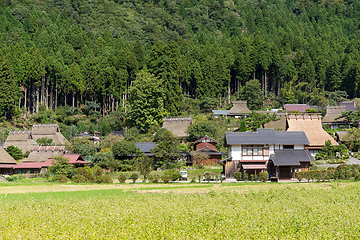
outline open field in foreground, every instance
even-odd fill
[[[36,186],[37,192],[29,186],[0,187],[0,239],[166,239],[344,239],[360,239],[360,183],[332,183],[244,184],[201,184],[191,185],[187,184],[155,185],[146,184],[126,185],[56,185]]]

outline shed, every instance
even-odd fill
[[[284,149],[282,150],[275,150],[275,153],[270,155],[268,167],[270,175],[274,176],[278,176],[278,179],[291,179],[295,178],[295,173],[298,171],[303,171],[308,170],[310,166],[310,162],[314,160],[310,153],[307,149],[303,150]]]
[[[205,136],[192,143],[194,145],[195,151],[196,152],[201,152],[206,154],[209,156],[208,159],[204,160],[201,165],[214,165],[218,163],[221,159],[223,157],[221,156],[227,154],[223,152],[216,150],[216,146],[219,142],[205,135]],[[189,161],[191,162],[187,162],[188,165],[192,165],[194,161]]]

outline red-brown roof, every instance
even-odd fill
[[[262,169],[266,169],[268,168],[264,165],[242,165],[243,169],[248,170],[257,169],[261,170]]]
[[[53,160],[49,159],[44,162],[22,162],[18,164],[13,166],[14,169],[32,169],[32,168],[36,169],[40,169],[40,168],[52,166],[52,161]]]
[[[208,139],[212,141],[213,142],[217,143],[218,145],[219,142],[211,138],[206,135],[205,136],[192,143],[192,144],[196,144],[197,143],[203,139],[207,138]]]
[[[296,111],[300,112],[305,113],[306,109],[310,108],[308,104],[285,104],[284,106],[289,112]]]
[[[76,163],[85,164],[89,164],[89,162],[85,161],[81,156],[80,154],[64,154],[63,156],[64,158],[68,158],[69,159],[69,163],[72,164],[78,164]]]
[[[5,168],[12,168],[17,165],[15,164],[0,164],[0,169]]]

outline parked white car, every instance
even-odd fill
[[[187,171],[181,171],[179,172],[182,176],[182,180],[187,180],[188,178],[188,176]]]

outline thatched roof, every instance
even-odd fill
[[[191,117],[187,117],[189,118],[164,118],[163,120],[163,124],[162,128],[164,128],[172,132],[175,136],[183,138],[187,137],[188,135],[186,132],[188,128],[192,123],[192,121]]]
[[[6,148],[12,145],[21,149],[23,154],[27,151],[29,151],[33,145],[36,145],[36,143],[33,138],[31,131],[10,131],[6,140],[4,144],[3,145],[4,148]]]
[[[266,124],[265,123],[265,128],[271,128],[275,130],[279,130],[284,131],[287,129],[287,113],[279,112],[277,113],[276,114],[276,118],[280,118],[280,119],[276,121],[272,121]],[[264,111],[258,111],[256,112],[265,114],[267,113],[270,114],[274,114],[274,112]]]
[[[47,160],[48,159],[53,158],[58,156],[62,156],[65,152],[65,146],[33,146],[30,151],[30,153],[27,159],[24,160],[24,162],[42,162]]]
[[[342,113],[346,111],[346,107],[344,106],[327,106],[326,110],[326,114],[322,120],[323,123],[328,123],[341,122],[345,122],[347,121],[343,118],[335,120],[335,118],[336,118],[342,115]]]
[[[339,145],[322,127],[321,118],[321,114],[291,114],[293,115],[288,115],[287,119],[289,128],[288,127],[287,131],[304,131],[310,143],[308,146],[310,147],[319,148],[324,145],[327,140],[330,140],[332,145]]]
[[[243,115],[247,114],[251,112],[247,107],[247,102],[245,101],[233,101],[232,103],[233,105],[231,109],[229,111],[229,115]]]
[[[17,163],[16,160],[14,160],[12,156],[7,153],[4,149],[0,147],[0,164],[15,164]]]
[[[36,125],[33,125],[32,132],[33,135],[49,135],[54,134],[61,131],[60,130],[58,124],[40,124]]]
[[[347,141],[345,140],[348,135],[348,132],[346,131],[339,131],[335,133],[335,137],[338,142],[342,142]]]
[[[58,124],[42,124],[38,125],[33,125],[32,134],[35,142],[37,139],[47,137],[45,138],[53,139],[53,143],[57,145],[64,145],[69,142],[68,141],[60,132],[60,130]]]

